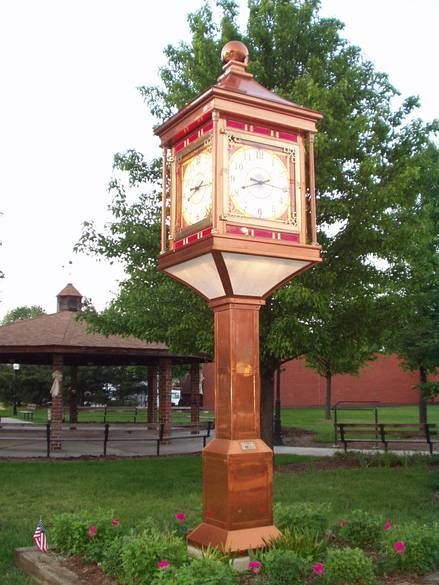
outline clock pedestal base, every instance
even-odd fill
[[[187,539],[190,545],[201,548],[212,546],[230,553],[241,553],[253,549],[265,547],[273,540],[279,538],[281,534],[273,524],[272,511],[272,450],[260,439],[256,438],[252,440],[238,440],[214,439],[203,451],[204,499],[203,523],[190,533]]]

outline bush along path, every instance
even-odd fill
[[[202,558],[196,559],[188,557],[185,539],[189,526],[184,512],[176,512],[173,525],[167,526],[145,521],[132,528],[123,525],[114,514],[105,512],[55,515],[50,521],[49,528],[52,546],[63,555],[74,558],[69,565],[78,569],[78,558],[84,563],[91,563],[98,567],[111,579],[98,581],[95,573],[89,571],[90,583],[119,583],[123,585],[367,585],[407,583],[424,583],[421,577],[439,569],[439,523],[419,524],[413,522],[396,525],[389,519],[357,509],[332,524],[328,520],[331,510],[327,504],[298,503],[291,505],[279,504],[275,505],[275,520],[284,535],[265,551],[249,551],[249,560],[246,572],[238,573],[231,567],[227,556],[215,550],[207,550]],[[88,572],[82,570],[82,579]]]

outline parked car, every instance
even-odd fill
[[[174,389],[171,389],[171,400],[172,406],[178,406],[180,401],[181,396],[181,392],[180,389]]]

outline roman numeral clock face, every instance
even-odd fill
[[[229,207],[232,213],[239,216],[273,221],[278,220],[284,216],[290,205],[290,183],[287,162],[284,154],[269,148],[245,145],[240,147],[231,154],[229,161]]]

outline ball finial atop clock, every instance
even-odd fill
[[[224,65],[231,61],[237,61],[247,65],[248,63],[249,52],[245,44],[239,41],[229,41],[223,48],[221,54],[221,59]]]

